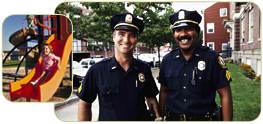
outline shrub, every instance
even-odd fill
[[[261,75],[257,75],[259,76],[256,76],[254,80],[260,82],[261,78]]]
[[[226,63],[234,64],[232,63],[234,63],[233,59],[229,59],[225,61],[227,62]]]
[[[243,74],[248,77],[248,78],[253,79],[256,77],[256,73],[255,72],[250,65],[246,64],[241,64],[240,66],[243,71]]]

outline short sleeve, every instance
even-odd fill
[[[153,79],[152,73],[150,67],[147,66],[146,72],[145,76],[146,74],[146,83],[144,89],[144,95],[147,97],[155,97],[159,92],[159,91],[156,85],[154,78]]]
[[[60,58],[54,54],[52,54],[52,58],[53,60],[58,61]]]
[[[213,81],[215,89],[219,89],[230,85],[231,78],[230,73],[227,68],[223,60],[220,56],[218,56],[214,59],[214,63],[213,64],[215,65],[213,71]]]
[[[163,62],[161,64],[160,68],[158,81],[161,85],[166,86],[167,86],[167,84],[166,81],[167,83],[165,76],[165,71],[164,73],[165,69],[165,60],[163,60]]]
[[[80,99],[89,103],[91,103],[96,99],[97,93],[96,81],[94,75],[95,75],[94,73],[94,69],[91,67],[84,78],[79,88],[78,87],[78,91],[77,95]]]

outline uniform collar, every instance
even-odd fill
[[[122,68],[118,62],[117,61],[114,55],[113,58],[112,56],[110,60],[110,64],[109,68],[111,71],[119,69],[123,69]],[[130,66],[128,72],[131,68],[132,69],[138,70],[139,69],[139,65],[137,60],[133,58],[132,57],[132,62]]]
[[[174,59],[178,59],[182,57],[181,51],[179,47],[177,47],[174,51],[173,57]],[[198,46],[194,49],[193,54],[194,56],[192,57],[201,57],[200,50],[201,52],[202,46]]]

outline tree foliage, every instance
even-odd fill
[[[125,7],[125,3],[121,2],[82,2],[81,4],[85,7],[88,12],[88,15],[82,14],[83,8],[77,7],[68,3],[63,3],[58,6],[56,10],[56,13],[64,14],[69,13],[69,16],[73,23],[74,33],[74,37],[78,39],[86,40],[89,42],[102,42],[105,44],[112,43],[112,35],[111,37],[112,32],[110,28],[110,24],[109,23],[112,15],[117,13],[121,13],[128,12]],[[147,47],[152,48],[155,46],[160,46],[164,43],[173,41],[172,37],[172,33],[169,28],[170,24],[169,21],[169,17],[173,12],[173,10],[170,3],[146,2],[128,2],[127,5],[129,8],[130,6],[134,8],[133,13],[134,15],[138,16],[144,20],[145,24],[145,28],[143,33],[139,37],[139,41],[145,43]]]

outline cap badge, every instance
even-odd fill
[[[180,11],[178,15],[178,19],[185,19],[185,12],[184,11]]]
[[[145,77],[143,73],[139,73],[138,75],[139,81],[143,83],[144,81],[145,83]]]
[[[198,69],[201,71],[205,70],[206,66],[206,65],[205,61],[199,61],[198,64]]]
[[[132,23],[132,15],[128,14],[127,14],[125,18],[125,22],[128,23]]]

